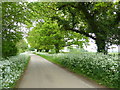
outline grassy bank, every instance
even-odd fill
[[[87,53],[83,53],[85,54],[80,53],[76,54],[70,53],[63,54],[63,53],[61,54],[36,54],[39,55],[52,62],[60,65],[70,70],[71,71],[81,75],[83,75],[93,80],[94,80],[100,84],[104,85],[110,88],[118,88],[120,84],[119,71],[119,60],[117,54],[116,56],[112,56],[100,54],[91,53],[93,54]]]
[[[9,88],[14,88],[16,84],[16,83],[20,78],[20,77],[24,71],[27,66],[30,59],[30,57],[26,55],[22,55],[24,54],[16,56],[10,57],[10,58],[6,60],[4,59],[0,61],[0,78],[1,84],[0,88],[2,89]]]

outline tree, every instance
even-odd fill
[[[56,2],[54,3],[35,3],[31,4],[38,8],[36,9],[32,8],[32,10],[34,10],[39,15],[43,17],[52,18],[53,20],[57,20],[60,27],[61,27],[65,30],[68,30],[82,34],[95,40],[97,47],[97,51],[100,52],[107,53],[108,46],[109,46],[114,43],[118,45],[120,43],[119,40],[119,36],[118,34],[120,31],[118,30],[119,26],[120,13],[118,7],[119,9],[119,4],[117,1],[116,3],[112,2],[60,2],[56,3]],[[43,13],[40,13],[41,12]]]
[[[110,2],[110,3],[101,2],[101,3],[79,2],[72,3],[68,2],[70,3],[57,3],[57,7],[59,11],[61,11],[65,18],[63,18],[59,15],[58,17],[58,15],[52,18],[59,20],[58,21],[58,23],[63,26],[63,27],[65,30],[69,30],[82,34],[95,40],[96,43],[98,48],[97,49],[98,53],[99,52],[107,53],[108,46],[106,45],[110,44],[110,45],[114,43],[118,44],[119,37],[118,32],[119,32],[118,28],[119,22],[120,16],[119,18],[120,13],[118,9],[119,4],[118,3],[114,3]],[[94,34],[94,36],[92,35],[90,34]]]
[[[66,43],[64,42],[62,32],[59,31],[59,28],[55,22],[54,24],[50,22],[45,22],[44,24],[43,22],[42,26],[40,22],[33,30],[29,32],[28,41],[32,47],[39,49],[43,49],[47,52],[51,49],[55,48],[56,52],[57,53],[58,53],[62,46],[63,45]]]
[[[28,38],[28,41],[32,47],[39,49],[44,49],[48,52],[51,49],[55,49],[56,53],[59,53],[59,50],[66,46],[70,46],[70,45],[74,44],[78,45],[82,47],[82,43],[83,45],[84,41],[78,41],[81,39],[87,40],[87,38],[85,37],[80,36],[79,34],[79,37],[77,33],[69,32],[71,31],[66,31],[60,30],[62,29],[58,26],[57,22],[54,21],[54,22],[50,20],[46,19],[48,20],[43,23],[42,21],[42,23],[40,22],[35,26],[37,27],[34,27],[32,31],[30,31],[27,40]],[[67,42],[70,40],[71,40],[71,42]]]
[[[19,41],[16,45],[19,51],[19,53],[25,52],[28,48],[28,44],[26,43],[24,39],[23,39]]]
[[[27,4],[28,3],[12,2],[2,2],[2,8],[3,6],[2,11],[2,57],[7,57],[12,56],[17,54],[17,50],[18,51],[16,46],[17,42],[19,42],[20,39],[22,39],[23,33],[20,29],[19,26],[20,28],[21,23],[27,24],[25,23],[30,22],[30,14],[27,13],[29,13],[27,9],[25,8]]]
[[[22,34],[19,28],[20,25],[23,24],[27,25],[27,27],[32,27],[32,24],[34,21],[39,22],[39,20],[43,19],[44,20],[53,20],[53,22],[57,20],[58,28],[59,26],[60,30],[72,31],[78,33],[81,37],[81,34],[87,37],[94,39],[97,45],[97,51],[100,52],[107,53],[108,46],[112,44],[116,44],[118,45],[120,44],[119,37],[118,33],[120,33],[119,26],[120,12],[119,11],[119,2],[114,3],[114,2],[68,2],[63,2],[65,3],[59,2],[47,2],[49,3],[43,2],[44,3],[38,2],[29,3],[23,2],[3,2],[2,5],[2,15],[3,20],[2,23],[2,43],[3,49],[2,47],[3,56],[8,56],[15,55],[17,51],[17,49],[12,47],[15,47],[17,42],[22,38]],[[13,50],[11,50],[15,53],[10,55],[9,54],[11,51],[10,47],[11,48],[15,49]],[[57,30],[58,32],[60,31],[58,30]],[[50,27],[45,27],[48,28]],[[77,44],[77,39],[76,42]]]

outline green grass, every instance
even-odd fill
[[[45,55],[37,54],[38,55],[52,62],[56,64],[61,64],[59,63],[53,58]]]

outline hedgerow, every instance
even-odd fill
[[[106,87],[114,88],[118,88],[120,84],[120,78],[119,78],[120,76],[119,59],[117,55],[115,56],[104,55],[104,54],[84,53],[72,54],[74,53],[68,53],[66,54],[40,54],[41,56],[52,59],[52,61],[58,64],[60,64],[65,67],[73,71],[74,72],[85,75],[85,76],[90,77],[90,78],[95,80],[101,84],[108,86]]]
[[[1,82],[0,88],[3,89],[10,88],[14,88],[17,81],[17,79],[18,81],[21,75],[24,71],[24,70],[26,67],[29,61],[30,57],[26,55],[17,55],[19,56],[15,56],[8,58],[10,59],[4,60],[4,59],[0,61],[0,82],[1,80],[0,84]]]

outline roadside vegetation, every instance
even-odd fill
[[[2,88],[14,87],[15,82],[16,82],[26,66],[28,62],[28,56],[20,55],[19,54],[27,50],[34,51],[35,48],[38,51],[43,51],[50,54],[39,54],[42,56],[53,62],[57,63],[79,74],[83,74],[109,87],[117,87],[120,85],[117,80],[120,80],[119,75],[119,62],[117,57],[115,54],[107,55],[108,53],[109,46],[114,45],[120,45],[120,42],[118,33],[120,33],[119,27],[120,25],[119,20],[120,22],[119,13],[120,15],[119,8],[119,2],[114,2],[2,2],[0,8],[2,12],[2,20],[0,20],[2,23],[2,38],[1,44],[2,50],[0,50],[3,53],[0,57],[0,78],[2,82]],[[74,45],[83,49],[83,45],[88,45],[89,39],[90,38],[94,40],[97,47],[97,53],[80,52],[74,51],[70,51],[70,53],[59,53],[63,48]],[[32,47],[28,48],[28,44]],[[29,43],[25,42],[26,39]]]
[[[1,89],[14,88],[16,84],[16,83],[20,78],[20,77],[24,71],[27,66],[30,59],[31,58],[27,55],[24,55],[20,54],[22,55],[13,56],[8,59],[2,59],[0,62],[0,85],[1,83],[0,88]]]
[[[66,68],[71,71],[84,76],[96,81],[97,82],[100,84],[104,85],[110,88],[118,88],[120,84],[120,76],[119,69],[120,71],[119,66],[119,60],[118,55],[106,55],[98,53],[80,52],[75,53],[69,52],[71,53],[62,53],[56,54],[40,53],[35,53],[38,55],[42,56],[42,57],[47,59],[48,60],[61,66]],[[77,49],[76,51],[78,51]]]

